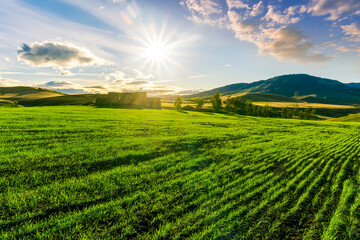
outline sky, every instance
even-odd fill
[[[27,86],[47,88],[69,93],[106,93],[110,91],[147,91],[150,95],[169,94],[189,94],[234,83],[258,81],[285,74],[302,73],[338,80],[344,82],[360,82],[360,0],[175,0],[0,0],[0,86]]]

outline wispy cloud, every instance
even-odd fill
[[[310,12],[315,16],[326,16],[330,15],[327,19],[327,20],[334,21],[339,19],[343,17],[349,16],[355,14],[359,11],[360,7],[360,1],[358,0],[312,0],[308,11]]]
[[[194,79],[205,78],[209,76],[210,75],[196,75],[194,76],[190,76],[189,79]]]
[[[346,40],[355,41],[360,41],[360,28],[355,22],[349,25],[347,25],[341,26],[341,27],[346,35],[350,35],[350,37]]]

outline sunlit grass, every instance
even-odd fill
[[[318,239],[353,238],[360,235],[360,203],[358,191],[360,182],[359,158],[360,148],[358,139],[360,124],[261,118],[227,114],[204,113],[169,110],[132,110],[73,106],[75,107],[45,107],[0,109],[0,239],[106,238],[125,239],[285,239]]]

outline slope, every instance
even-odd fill
[[[49,97],[62,96],[66,95],[66,94],[59,92],[51,90],[41,88],[31,87],[21,86],[17,86],[15,87],[0,87],[0,99],[3,99],[13,101],[17,101],[33,99],[37,99]]]

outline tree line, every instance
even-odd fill
[[[297,104],[295,107],[284,107],[280,110],[275,108],[270,107],[269,105],[261,106],[253,104],[251,101],[244,101],[241,96],[239,97],[234,97],[228,96],[227,100],[223,101],[220,97],[219,91],[218,93],[217,91],[209,101],[212,105],[214,111],[217,112],[226,111],[224,112],[235,113],[245,115],[257,116],[266,117],[289,118],[289,119],[294,118],[309,120],[317,119],[316,114],[316,109],[310,108],[301,109]],[[196,110],[202,110],[205,102],[204,98],[198,98],[194,100]],[[180,96],[178,96],[174,103],[175,108],[179,110],[181,107],[182,101]]]

